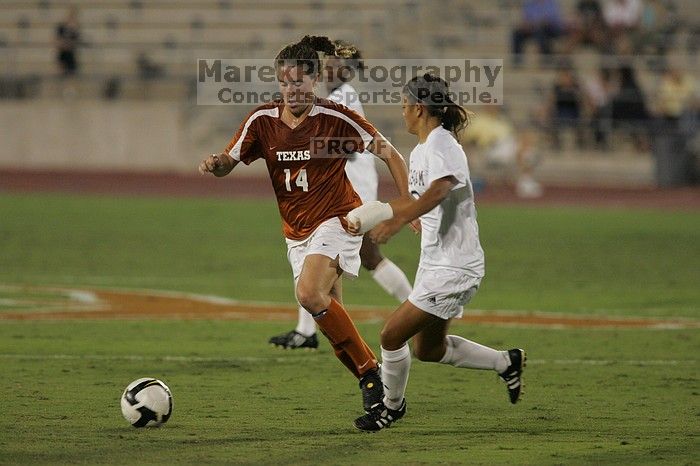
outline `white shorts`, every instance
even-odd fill
[[[335,217],[325,221],[308,237],[303,240],[296,240],[286,239],[287,247],[287,256],[292,269],[295,282],[301,273],[305,258],[311,254],[321,254],[332,259],[339,258],[339,264],[345,275],[355,279],[358,275],[361,263],[359,254],[363,236],[353,236],[345,231],[339,219]]]
[[[375,156],[369,152],[365,152],[360,154],[354,154],[346,163],[345,171],[354,189],[364,203],[377,200],[378,182],[378,175],[375,163]]]
[[[412,291],[408,298],[411,303],[423,311],[444,319],[461,318],[463,313],[463,306],[468,304],[477,291],[482,278],[475,278],[467,275],[462,271],[442,268],[438,269],[426,269],[419,266]]]

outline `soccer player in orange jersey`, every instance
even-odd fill
[[[362,203],[347,177],[345,167],[348,154],[369,151],[387,164],[401,196],[408,198],[407,167],[401,154],[362,116],[342,105],[315,96],[314,89],[321,69],[319,51],[331,56],[335,54],[335,45],[326,37],[305,36],[301,41],[284,47],[277,55],[275,64],[282,100],[261,105],[249,114],[223,153],[211,155],[201,162],[199,170],[219,177],[227,175],[241,162],[248,164],[259,158],[264,159],[272,182],[281,216],[299,304],[309,312],[334,349],[337,357],[359,380],[365,412],[382,402],[383,390],[375,355],[360,335],[342,304],[342,275],[357,276],[360,266],[359,254],[362,238],[347,233],[345,215]],[[333,149],[339,146],[333,142],[341,142],[342,152]]]
[[[359,70],[363,68],[361,53],[353,44],[340,40],[334,40],[337,56],[324,58],[324,74],[326,88],[329,92],[328,99],[346,106],[360,115],[365,115],[358,93],[350,83],[349,69]],[[394,262],[382,255],[378,246],[365,234],[360,251],[361,265],[384,290],[402,303],[411,293],[411,285],[405,274]],[[368,153],[356,154],[348,155],[345,171],[355,191],[364,203],[376,201],[378,197],[378,175],[375,163],[375,157]],[[298,310],[297,326],[292,330],[272,337],[268,340],[273,345],[286,349],[314,349],[318,347],[315,319],[301,306]]]

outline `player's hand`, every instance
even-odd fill
[[[422,230],[421,220],[418,218],[409,222],[409,227],[413,230],[416,235],[420,234]]]
[[[345,222],[346,220],[347,226],[347,232],[354,236],[360,236],[364,235],[360,232],[361,224],[361,223],[358,219],[358,221],[354,223],[346,217],[344,217]]]
[[[211,173],[217,176],[223,176],[229,173],[233,168],[232,160],[227,154],[211,154],[200,163],[198,169],[201,174]]]
[[[377,244],[383,244],[387,242],[390,238],[400,231],[403,226],[402,222],[393,218],[383,222],[378,225],[368,233],[372,241]]]

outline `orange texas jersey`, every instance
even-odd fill
[[[313,108],[304,120],[293,130],[280,119],[284,104],[280,100],[262,105],[249,114],[224,151],[238,161],[248,164],[261,157],[265,160],[270,177],[277,199],[285,237],[294,240],[306,239],[322,222],[334,217],[344,216],[351,210],[362,203],[345,174],[347,154],[364,151],[378,131],[370,123],[357,113],[342,105],[325,99],[317,98]]]

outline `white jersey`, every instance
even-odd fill
[[[476,278],[482,278],[485,272],[484,255],[479,239],[473,191],[469,176],[469,170],[466,156],[462,148],[449,131],[439,126],[430,133],[425,142],[417,145],[410,154],[409,188],[413,196],[419,197],[424,194],[434,180],[453,175],[458,182],[452,189],[449,195],[436,207],[420,217],[422,228],[420,266],[426,270],[445,269],[463,270],[466,275]]]
[[[355,190],[364,203],[371,201],[377,200],[377,196],[378,176],[375,164],[375,156],[371,153],[367,151],[360,154],[356,153],[350,155],[345,168],[346,173]],[[364,116],[363,108],[356,91],[349,83],[344,83],[331,92],[328,97],[329,100],[342,104],[361,115]]]

